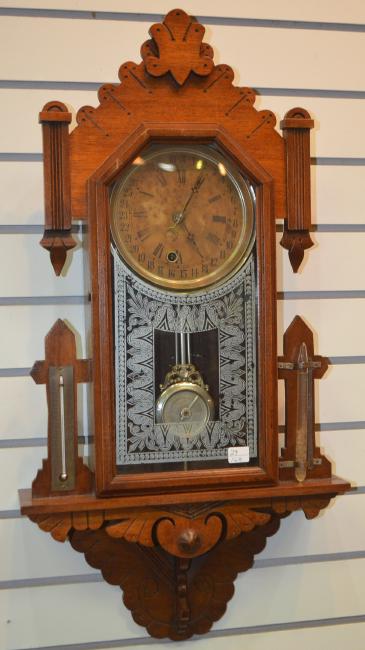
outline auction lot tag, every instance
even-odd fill
[[[244,463],[249,461],[249,447],[247,446],[228,448],[228,463]]]

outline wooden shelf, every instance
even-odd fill
[[[263,500],[267,501],[277,499],[328,495],[335,496],[351,489],[350,483],[343,479],[334,476],[326,479],[307,480],[300,484],[295,481],[283,481],[274,486],[249,488],[245,487],[228,490],[217,490],[202,494],[189,492],[177,494],[169,494],[154,495],[152,499],[146,499],[146,496],[124,496],[108,498],[98,498],[95,494],[77,495],[63,495],[44,498],[32,498],[31,489],[25,489],[19,490],[19,495],[22,514],[26,515],[50,513],[61,513],[74,511],[115,510],[145,506],[152,507],[151,500],[155,506],[170,506],[187,503],[204,503],[220,501],[235,500],[249,504],[254,501]]]

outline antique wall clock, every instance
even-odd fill
[[[202,42],[205,28],[178,8],[150,29],[151,39],[142,44],[140,64],[126,63],[119,68],[120,85],[106,84],[99,89],[99,107],[84,106],[77,112],[77,127],[69,133],[71,115],[61,102],[48,102],[39,115],[43,130],[46,222],[42,246],[49,250],[56,275],[62,271],[68,249],[73,248],[72,220],[85,220],[90,300],[90,347],[88,359],[77,359],[74,334],[62,320],[57,321],[45,339],[45,360],[34,363],[32,379],[46,385],[49,412],[48,455],[30,490],[20,491],[22,511],[58,541],[68,540],[110,583],[122,586],[125,605],[152,636],[179,639],[206,632],[223,614],[237,573],[252,566],[254,556],[278,528],[281,518],[301,508],[308,518],[314,517],[336,495],[350,488],[348,483],[331,475],[331,465],[315,444],[313,385],[327,371],[327,359],[314,354],[312,332],[298,315],[284,334],[284,355],[277,359],[275,260],[275,219],[284,219],[283,247],[287,248],[294,272],[298,269],[310,239],[309,133],[314,123],[305,109],[292,108],[281,123],[282,135],[275,128],[276,118],[270,110],[256,111],[254,90],[233,86],[233,70],[227,65],[214,66],[212,47]],[[77,385],[82,381],[90,384],[90,418],[95,449],[91,459],[82,459],[78,453],[77,420]],[[278,451],[277,379],[285,380],[286,410],[285,441]],[[142,588],[152,582],[156,589]]]

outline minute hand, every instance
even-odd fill
[[[186,210],[194,195],[194,194],[198,192],[201,186],[204,181],[204,177],[202,173],[196,181],[191,190],[191,193],[186,202],[180,214],[183,216]]]

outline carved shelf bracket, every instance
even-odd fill
[[[112,585],[119,585],[123,592],[123,601],[137,623],[145,627],[151,636],[176,640],[187,639],[193,635],[206,633],[224,613],[228,602],[234,594],[234,582],[238,573],[252,568],[255,556],[265,548],[267,539],[278,531],[281,519],[296,510],[303,510],[306,517],[313,518],[327,505],[338,489],[334,486],[331,492],[320,497],[306,493],[299,497],[289,496],[285,498],[263,498],[251,504],[247,501],[227,503],[199,504],[162,510],[154,509],[122,510],[104,500],[102,505],[94,499],[94,510],[53,514],[29,514],[32,521],[58,541],[69,540],[74,549],[84,554],[87,562],[94,568],[100,569],[105,580]]]
[[[76,359],[76,348],[75,335],[65,322],[58,319],[45,338],[45,361],[35,361],[30,373],[36,384],[46,384],[48,409],[48,458],[43,461],[43,467],[38,473],[32,485],[32,492],[34,497],[48,496],[54,494],[64,493],[68,494],[90,492],[92,485],[92,474],[89,469],[78,455],[77,414],[77,383],[91,381],[90,361]]]

